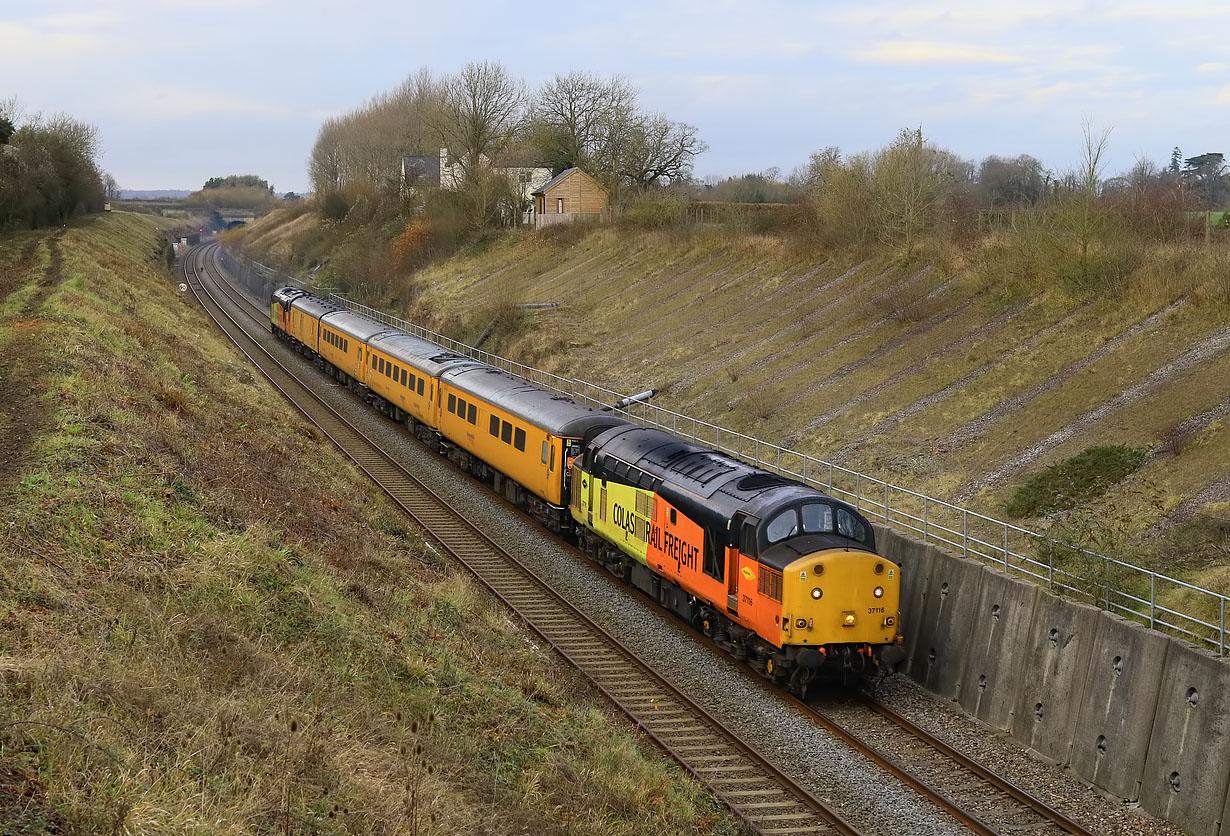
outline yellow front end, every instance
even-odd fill
[[[783,629],[782,644],[814,647],[835,644],[892,644],[896,639],[899,622],[900,571],[895,563],[877,555],[865,552],[832,549],[813,553],[788,565],[783,574],[782,625]]]

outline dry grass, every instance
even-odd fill
[[[438,562],[366,480],[325,447],[216,337],[197,310],[176,295],[150,254],[157,233],[144,220],[119,214],[99,220],[66,243],[64,281],[48,296],[38,351],[48,359],[41,387],[48,430],[19,451],[23,466],[0,486],[0,822],[21,833],[571,833],[582,834],[731,833],[736,828],[697,787],[595,707],[573,673],[527,645],[525,633],[468,580]],[[0,318],[0,340],[8,344],[17,323]]]

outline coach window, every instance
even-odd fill
[[[456,396],[450,393],[448,397],[448,404],[447,408],[450,413],[456,413]]]
[[[514,447],[519,451],[525,452],[526,447],[526,434],[524,430],[520,428],[516,428],[514,436]]]
[[[548,441],[543,440],[542,445],[541,462],[546,465],[548,461],[548,450],[550,446]]]
[[[502,422],[501,439],[504,443],[511,443],[512,435],[512,425],[506,421]]]
[[[371,367],[377,370],[378,360],[377,356],[373,355],[371,357]]]
[[[802,506],[801,511],[803,531],[807,533],[827,533],[833,531],[833,511],[830,505],[822,503],[812,503]]]
[[[476,404],[470,403],[467,408],[467,421],[473,425],[477,425],[477,413]]]
[[[766,529],[766,533],[769,543],[779,542],[796,533],[798,529],[798,518],[795,510],[791,509],[779,514],[770,521]]]
[[[463,398],[458,397],[456,413],[461,420],[465,420],[466,417],[467,403]]]
[[[403,368],[401,372],[400,382],[403,387],[407,386],[408,374],[407,370]]]
[[[554,473],[555,467],[555,449],[553,445],[550,449],[550,456],[549,471]]]
[[[424,379],[419,377],[417,384],[417,394],[421,396],[424,394]]]
[[[494,437],[499,438],[500,430],[500,420],[497,416],[493,415],[490,417],[489,432]]]

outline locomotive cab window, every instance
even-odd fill
[[[766,535],[769,543],[777,543],[797,533],[798,529],[798,516],[793,508],[780,513],[770,521],[766,528]]]
[[[833,510],[830,505],[821,503],[812,503],[802,506],[801,511],[803,532],[808,533],[827,533],[833,531]]]
[[[861,542],[866,543],[867,539],[867,534],[865,526],[852,514],[844,509],[839,508],[837,511],[837,525],[838,533],[851,539]]]

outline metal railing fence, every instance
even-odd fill
[[[1048,536],[836,464],[646,402],[639,402],[617,411],[642,425],[655,427],[812,486],[856,506],[870,517],[966,556],[1001,568],[1006,574],[1030,578],[1067,597],[1080,600],[1227,655],[1226,595]],[[627,395],[582,379],[560,376],[468,345],[424,327],[331,292],[323,291],[337,304],[452,351],[463,354],[594,407],[609,406]],[[224,260],[248,288],[268,299],[274,287],[290,284],[316,290],[311,284],[251,261],[246,264],[224,250]]]

